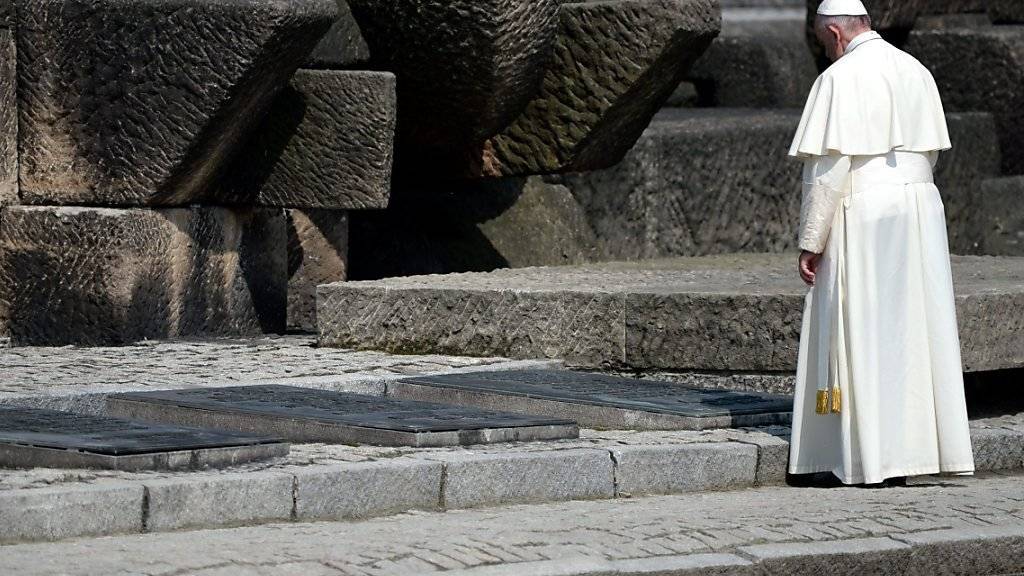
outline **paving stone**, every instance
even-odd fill
[[[1009,177],[981,181],[980,192],[980,201],[977,208],[981,239],[981,243],[986,254],[1016,256],[1024,256],[1024,191],[1024,177]]]
[[[1021,468],[1024,464],[1024,443],[1022,443],[1006,430],[1001,428],[973,427],[971,431],[972,448],[975,455],[975,467],[980,470],[1005,470]]]
[[[1018,23],[1016,24],[1024,23],[1024,7],[1018,0],[987,0],[988,10],[990,17],[993,22],[1001,24]]]
[[[348,465],[297,473],[296,514],[300,521],[332,519],[353,519],[387,515],[416,509],[423,510],[436,509],[439,504],[443,464],[434,462],[389,460],[382,462],[372,462]]]
[[[366,65],[370,59],[369,49],[356,21],[346,0],[336,0],[338,13],[334,23],[317,45],[306,61],[305,66],[311,68],[338,69],[343,68],[350,69]]]
[[[1024,28],[1012,26],[994,26],[985,28],[964,28],[940,30],[918,30],[911,33],[905,48],[931,70],[940,91],[945,109],[952,112],[978,110],[993,112],[1002,154],[1002,169],[1005,174],[1024,174],[1024,149],[1019,136],[1024,128],[1024,97],[1014,88],[1024,80]],[[964,66],[963,62],[971,62],[972,66]]]
[[[446,464],[442,486],[442,503],[445,508],[454,509],[500,504],[525,503],[579,499],[610,498],[614,496],[613,465],[608,452],[601,450],[578,449],[524,454],[448,454],[436,457]]]
[[[316,312],[315,307],[316,285],[347,280],[348,267],[349,227],[348,213],[343,211],[313,210],[293,210],[286,211],[288,230],[288,277],[287,328],[293,331],[316,332]]]
[[[568,418],[590,428],[603,429],[664,430],[702,429],[788,423],[792,406],[792,397],[681,386],[672,383],[562,370],[530,370],[526,371],[504,371],[415,377],[388,384],[388,396],[493,409],[500,408],[520,413]]]
[[[554,0],[423,0],[395,2],[380,0],[349,0],[352,13],[369,47],[372,69],[391,71],[401,78],[398,88],[398,106],[403,118],[398,126],[398,166],[422,167],[426,173],[434,175],[462,167],[466,153],[503,128],[517,116],[537,91],[553,49],[558,20],[559,2]]]
[[[148,338],[168,338],[202,335],[251,335],[284,331],[286,292],[286,233],[283,215],[276,211],[240,210],[201,207],[157,210],[66,207],[9,207],[3,209],[0,243],[0,325],[7,323],[13,343],[20,345],[57,344],[124,344]]]
[[[332,0],[307,0],[283,3],[265,0],[242,4],[221,0],[157,0],[140,5],[112,0],[28,0],[18,4],[18,50],[21,200],[40,204],[181,205],[206,198],[214,178],[330,24],[337,12]]]
[[[683,258],[631,263],[609,263],[570,267],[538,268],[328,284],[318,288],[319,341],[322,346],[377,349],[393,352],[424,352],[562,359],[579,367],[626,367],[643,370],[792,370],[796,363],[802,309],[806,288],[792,270],[791,256],[784,254],[736,254],[695,258]],[[991,370],[1024,366],[1020,341],[1024,295],[1021,290],[1024,258],[955,256],[951,258],[965,371]]]
[[[146,531],[167,531],[199,526],[227,526],[291,519],[293,510],[293,489],[294,479],[292,475],[275,473],[246,473],[242,474],[229,474],[200,478],[153,480],[145,483],[147,503],[145,522]]]
[[[739,548],[740,552],[752,558],[766,574],[790,574],[796,576],[810,576],[828,572],[850,574],[857,573],[890,574],[904,573],[908,562],[912,558],[910,546],[888,538],[863,538],[840,541],[817,543],[785,543],[754,545]]]
[[[697,94],[696,105],[714,107],[801,108],[818,74],[818,70],[803,38],[804,16],[802,11],[735,10],[724,10],[722,32],[693,66],[686,78],[695,84]]]
[[[760,486],[781,484],[785,481],[789,455],[790,445],[788,440],[789,429],[785,427],[773,427],[764,429],[768,434],[744,434],[731,437],[734,441],[752,445],[757,447],[757,461],[755,475],[755,483]]]
[[[0,467],[106,468],[124,470],[179,469],[199,469],[211,466],[226,466],[248,461],[282,456],[288,453],[288,446],[274,438],[183,427],[152,425],[119,419],[40,409],[0,407]]]
[[[448,405],[408,401],[346,393],[286,386],[263,385],[116,394],[107,398],[108,410],[115,415],[143,420],[274,435],[298,442],[318,442],[422,447],[570,438],[578,436],[578,427],[570,420],[513,414],[509,412],[456,407]]]
[[[142,531],[143,487],[117,484],[71,488],[43,489],[0,492],[0,542],[57,540],[74,537],[138,532]]]
[[[16,65],[16,50],[14,32],[10,29],[0,29],[0,207],[18,202],[18,117]],[[9,11],[0,11],[0,23],[11,16]]]
[[[680,110],[662,110],[623,162],[608,170],[562,176],[560,180],[578,201],[597,238],[600,259],[632,259],[699,255],[732,252],[784,251],[796,249],[798,235],[801,164],[784,156],[799,120],[799,111],[716,109]],[[952,252],[960,254],[979,253],[975,215],[978,203],[978,180],[999,175],[999,152],[995,123],[986,115],[963,113],[946,116],[954,148],[941,155],[935,176],[946,207],[948,236]]]
[[[216,198],[218,202],[309,209],[379,209],[388,205],[396,117],[395,76],[385,72],[333,70],[299,70],[274,102],[263,121],[224,176]]]
[[[618,0],[562,4],[552,59],[538,93],[518,118],[484,145],[479,166],[471,166],[472,172],[489,176],[521,175],[590,170],[609,167],[620,161],[691,66],[721,29],[720,11],[717,3],[705,0]]]
[[[1024,528],[1015,525],[993,526],[988,525],[929,531],[895,535],[891,538],[915,547],[910,573],[924,575],[942,572],[968,574],[977,572],[979,566],[984,566],[986,571],[993,574],[1009,574],[1020,570],[1020,551],[1024,543]]]
[[[732,489],[752,486],[755,481],[758,452],[757,447],[738,443],[703,443],[686,446],[670,447],[625,447],[611,450],[615,465],[616,490],[618,494],[643,495],[677,493],[690,491]]]

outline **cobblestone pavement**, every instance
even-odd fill
[[[859,550],[885,542],[889,549],[930,531],[954,529],[969,533],[1024,533],[1024,476],[987,473],[971,477],[913,479],[907,487],[880,489],[845,487],[828,489],[777,487],[650,498],[507,507],[442,513],[413,513],[382,519],[349,523],[281,524],[241,528],[100,538],[49,544],[28,544],[0,547],[0,573],[25,576],[45,574],[93,575],[147,574],[207,576],[233,574],[423,574],[470,569],[469,574],[536,574],[538,566],[560,566],[563,571],[543,573],[573,574],[572,566],[627,559],[678,561],[681,555],[738,551],[742,556],[747,545],[795,542],[834,547],[837,541],[859,542]]]
[[[314,336],[272,336],[241,340],[167,341],[145,342],[123,347],[28,347],[0,348],[0,366],[4,370],[0,382],[0,398],[17,396],[92,393],[152,388],[175,388],[261,382],[297,382],[314,387],[319,380],[325,385],[335,385],[348,379],[360,382],[386,378],[498,365],[509,361],[499,358],[476,358],[435,355],[397,355],[378,352],[316,348]]]

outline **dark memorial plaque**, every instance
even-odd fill
[[[579,437],[576,422],[562,418],[537,417],[501,411],[386,398],[356,394],[278,385],[260,385],[117,394],[108,398],[108,408],[116,414],[139,419],[281,435],[291,441],[360,444],[434,446],[487,443],[520,440],[541,440]]]
[[[635,379],[599,374],[560,370],[525,370],[480,372],[407,378],[389,386],[389,394],[404,398],[449,402],[474,406],[502,406],[508,410],[571,417],[584,426],[608,429],[698,429],[789,423],[791,419],[792,398],[787,396],[719,389],[705,389],[668,382]]]
[[[278,438],[177,426],[156,425],[117,418],[95,416],[35,408],[0,407],[0,467],[82,467],[130,470],[155,469],[188,469],[209,467],[286,455],[289,447]]]

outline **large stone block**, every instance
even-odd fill
[[[0,28],[0,207],[18,202],[18,124],[16,86],[16,48],[13,30]]]
[[[443,467],[442,463],[411,460],[392,459],[379,462],[354,463],[330,467],[320,467],[296,473],[296,516],[300,521],[354,519],[394,514],[414,509],[433,510],[439,506]]]
[[[723,24],[722,33],[696,62],[686,78],[695,85],[697,95],[696,104],[700,106],[723,107],[802,108],[809,90],[818,74],[813,57],[808,52],[803,37],[804,18],[781,12],[735,10],[723,12]]]
[[[983,249],[986,254],[1016,256],[1024,256],[1024,177],[1010,177],[982,181],[980,188],[980,201],[977,207],[978,217],[980,222]]]
[[[344,212],[321,210],[304,211],[300,210],[287,210],[288,239],[288,275],[287,326],[290,331],[316,332],[316,312],[315,307],[316,287],[321,284],[343,281],[347,278],[348,258],[348,214]]]
[[[150,531],[178,530],[191,527],[205,527],[286,521],[292,517],[294,478],[291,474],[269,472],[251,473],[225,473],[217,476],[171,478],[146,481],[147,504],[146,529]]]
[[[539,92],[517,119],[485,144],[478,166],[470,166],[471,173],[490,176],[538,174],[599,169],[619,162],[692,65],[720,31],[721,17],[717,3],[712,0],[616,0],[563,4],[554,53]]]
[[[63,207],[13,207],[0,212],[0,324],[7,323],[13,342],[23,344],[120,344],[144,339],[207,335],[245,335],[284,331],[287,270],[284,216],[278,211],[233,211],[221,208],[164,209],[160,210]]]
[[[699,255],[732,252],[778,252],[795,248],[798,234],[801,164],[785,155],[799,120],[799,111],[764,111],[713,109],[665,110],[659,114],[623,162],[608,170],[562,176],[558,179],[573,192],[597,238],[600,259],[610,260]],[[948,123],[955,148],[942,154],[935,176],[946,205],[951,249],[958,254],[979,252],[974,216],[977,204],[977,180],[998,175],[998,147],[992,118],[984,114],[949,114]]]
[[[141,532],[143,528],[143,514],[144,492],[142,486],[125,484],[109,484],[67,488],[59,487],[30,490],[0,490],[0,543],[37,540],[58,540],[75,537]]]
[[[989,16],[993,22],[1001,24],[1016,23],[1024,23],[1024,4],[1018,0],[987,0]]]
[[[756,446],[730,442],[726,443],[698,443],[676,446],[630,446],[613,449],[612,455],[615,462],[616,492],[633,496],[657,494],[674,494],[691,491],[736,489],[754,486],[759,451]]]
[[[544,182],[540,177],[472,181],[422,186],[408,184],[397,186],[388,210],[351,212],[351,279],[372,279],[403,275],[491,270],[496,268],[583,263],[597,257],[596,240],[585,214],[566,186]]]
[[[223,179],[218,199],[222,202],[309,209],[367,209],[384,208],[388,204],[396,117],[395,76],[385,72],[325,70],[300,70],[277,99],[261,124]]]
[[[333,24],[307,59],[305,66],[311,68],[334,69],[350,69],[367,64],[370,56],[369,49],[356,21],[346,0],[336,0],[338,10],[337,17]]]
[[[946,111],[990,111],[995,117],[1002,154],[1002,170],[1008,174],[1024,174],[1024,93],[1017,88],[1024,83],[1024,26],[993,26],[985,28],[970,28],[927,30],[918,30],[911,33],[905,48],[930,69],[937,83]]]
[[[551,55],[556,31],[559,1],[553,0],[350,0],[351,10],[368,44],[373,68],[394,72],[399,77],[398,98],[402,119],[399,125],[399,163],[418,166],[431,173],[443,169],[458,170],[466,155],[504,127],[518,115],[537,91]]]
[[[18,92],[20,125],[20,177],[22,200],[40,204],[177,205],[204,198],[211,182],[328,27],[337,11],[332,0],[298,0],[294,2],[218,0],[24,0],[17,5]]]

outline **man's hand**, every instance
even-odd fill
[[[817,267],[821,256],[820,254],[802,250],[799,259],[799,273],[804,282],[808,285],[813,285],[815,280]]]

